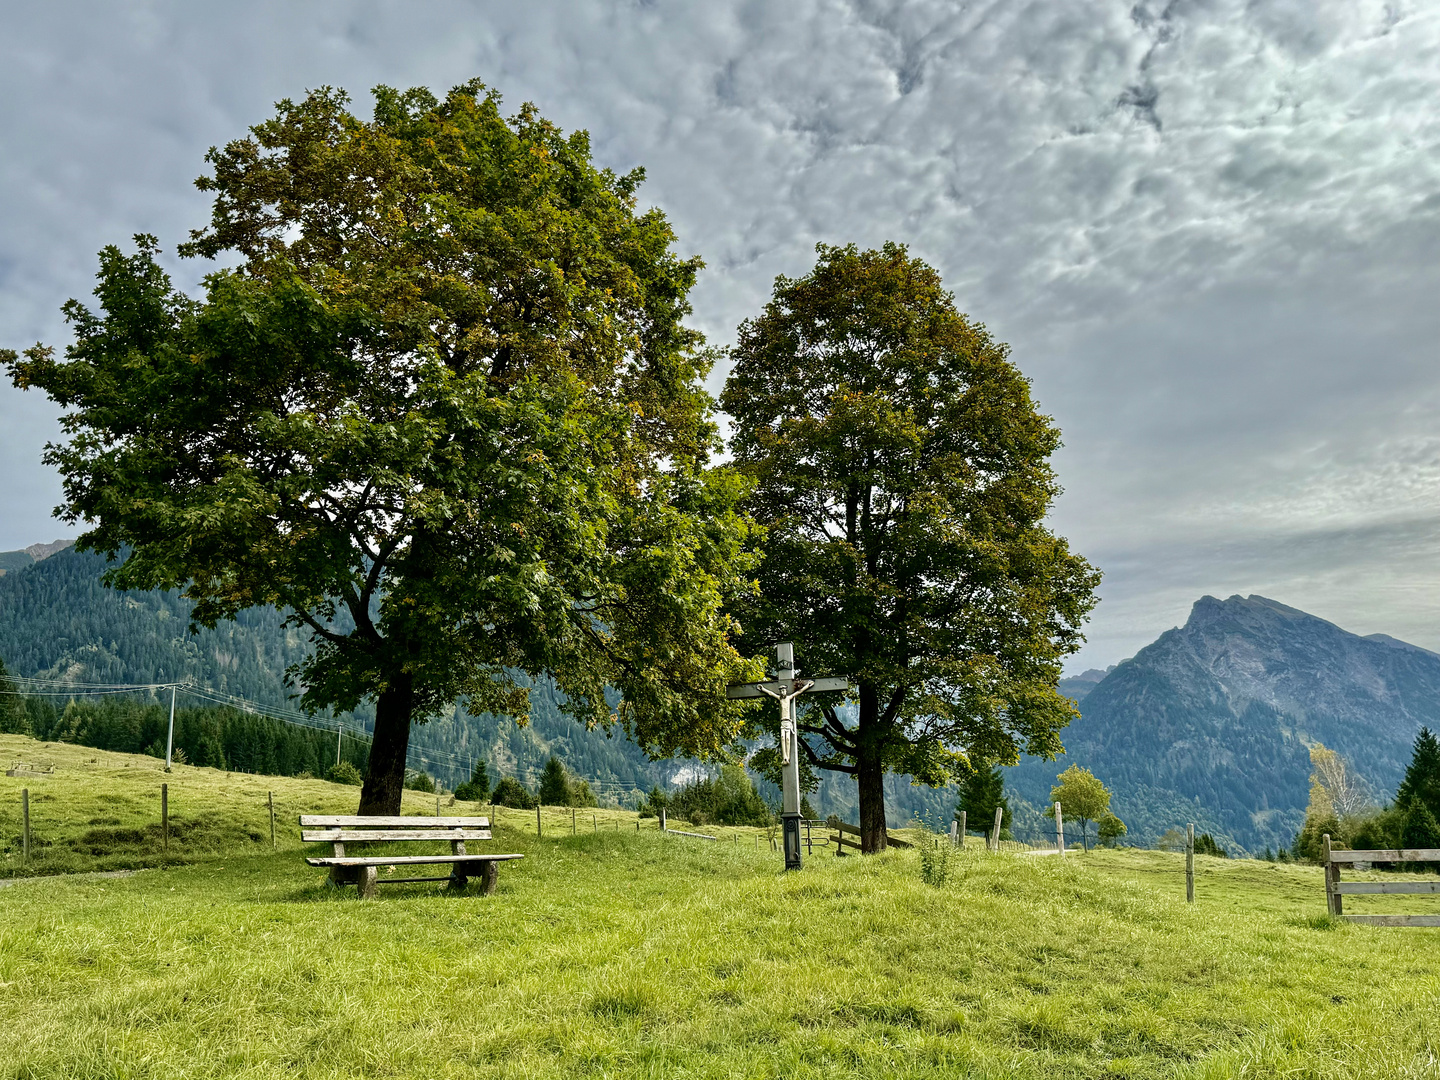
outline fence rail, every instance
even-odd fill
[[[1348,895],[1391,895],[1440,894],[1440,881],[1341,882],[1341,865],[1361,863],[1440,863],[1440,849],[1389,849],[1347,850],[1333,849],[1330,834],[1323,834],[1325,886],[1328,913],[1357,924],[1381,926],[1440,927],[1440,915],[1402,914],[1348,915],[1343,912],[1343,896]]]

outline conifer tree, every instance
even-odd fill
[[[33,733],[24,697],[20,695],[7,673],[3,660],[0,660],[0,734],[12,734],[29,735]]]
[[[571,783],[564,766],[557,757],[551,754],[544,767],[540,783],[538,797],[541,805],[558,806],[569,806],[571,799]]]
[[[1412,758],[1397,793],[1396,805],[1404,806],[1414,800],[1423,805],[1433,817],[1440,818],[1440,739],[1426,727],[1422,728],[1415,740]]]
[[[490,793],[490,784],[486,762],[482,759],[476,763],[470,779],[456,788],[455,794],[458,799],[477,802],[484,801]]]
[[[1007,833],[1011,823],[1011,812],[1004,791],[1003,775],[999,767],[980,767],[973,771],[961,787],[956,807],[956,820],[962,810],[967,814],[967,826],[985,830],[992,828],[997,806],[1002,808],[1002,833]]]

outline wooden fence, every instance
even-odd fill
[[[830,820],[827,826],[835,830],[835,834],[828,837],[828,841],[836,846],[836,852],[837,856],[844,854],[844,848],[852,848],[857,851],[861,850],[861,844],[858,839],[854,840],[846,839],[846,836],[861,837],[861,829],[844,822]],[[887,845],[899,848],[913,848],[913,844],[886,831]]]
[[[1361,863],[1440,863],[1440,849],[1392,849],[1346,850],[1332,848],[1330,834],[1324,834],[1323,841],[1327,909],[1330,914],[1362,925],[1440,927],[1440,915],[1398,914],[1376,915],[1343,914],[1343,899],[1344,895],[1407,894],[1440,894],[1440,880],[1418,881],[1341,882],[1341,865]]]

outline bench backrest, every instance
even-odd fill
[[[479,817],[374,816],[342,815],[336,816],[300,815],[303,842],[316,842],[441,841],[487,840],[492,838],[489,818]]]

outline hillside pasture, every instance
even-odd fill
[[[923,884],[915,850],[867,858],[816,857],[788,876],[752,829],[712,843],[635,830],[635,816],[599,811],[612,828],[569,835],[570,811],[546,811],[546,837],[534,837],[534,812],[502,811],[494,848],[528,856],[502,868],[496,895],[450,894],[436,885],[392,885],[365,903],[303,863],[294,814],[351,810],[355,788],[184,768],[165,778],[154,761],[0,738],[0,753],[57,763],[51,780],[0,779],[5,837],[13,836],[20,786],[30,787],[37,834],[49,829],[48,869],[115,869],[147,862],[145,817],[158,815],[158,782],[168,780],[178,828],[171,860],[120,878],[74,874],[24,879],[0,891],[0,1077],[1020,1077],[1433,1076],[1440,1074],[1440,938],[1435,931],[1355,927],[1326,917],[1319,868],[1199,858],[1196,905],[1184,904],[1182,856],[1124,849],[1050,859],[957,852],[944,887]],[[129,848],[90,853],[74,842],[100,829],[141,831]],[[284,807],[278,852],[270,849],[265,791]],[[1346,898],[1419,910],[1429,897]],[[433,798],[409,792],[406,812],[434,811]]]

